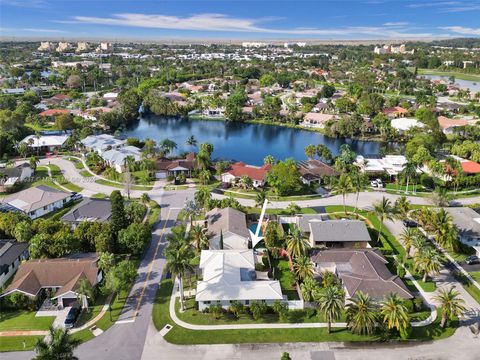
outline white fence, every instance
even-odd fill
[[[300,310],[304,309],[304,301],[302,300],[288,300],[287,302],[289,310]]]
[[[296,224],[298,219],[298,217],[296,216],[280,216],[278,219],[279,223],[282,224]]]

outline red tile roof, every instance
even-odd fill
[[[39,116],[45,117],[49,117],[61,115],[66,114],[70,114],[70,110],[64,109],[49,109],[40,113]]]
[[[438,119],[439,126],[443,129],[444,129],[455,126],[464,126],[468,125],[468,122],[466,120],[462,119],[450,119],[446,117],[442,116],[439,116]]]
[[[239,178],[245,175],[254,180],[260,181],[265,179],[267,172],[271,169],[272,165],[268,164],[261,167],[254,166],[250,165],[246,165],[246,164],[242,162],[238,162],[231,165],[230,169],[226,172],[234,176]]]
[[[477,163],[472,161],[466,160],[468,161],[462,161],[461,164],[462,168],[465,173],[472,174],[479,174],[480,172],[480,164]]]
[[[388,108],[384,109],[383,113],[388,115],[389,114],[407,114],[408,112],[409,111],[401,107],[397,106],[394,107],[390,108]]]

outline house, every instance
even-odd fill
[[[364,222],[360,220],[344,220],[309,221],[308,224],[310,231],[309,240],[311,247],[322,246],[338,248],[365,248],[369,247],[370,235]]]
[[[71,113],[70,110],[66,109],[48,109],[44,111],[43,111],[40,113],[39,114],[40,117],[47,118],[53,121],[56,116],[64,115],[68,115]]]
[[[317,274],[321,274],[326,271],[333,272],[341,281],[347,297],[351,298],[361,291],[362,292],[377,300],[381,300],[391,293],[395,293],[405,299],[412,299],[413,296],[402,281],[397,275],[393,275],[387,268],[388,261],[384,258],[380,251],[376,249],[331,249],[320,251],[311,258],[315,265],[315,270]]]
[[[70,306],[77,301],[78,295],[76,291],[82,279],[87,279],[90,284],[94,287],[102,280],[103,276],[102,271],[97,267],[98,257],[96,253],[87,253],[85,254],[78,254],[63,258],[51,259],[42,259],[30,260],[21,264],[12,282],[1,296],[6,296],[13,293],[18,292],[33,298],[41,297],[45,294],[49,295],[51,299],[57,301],[60,308]]]
[[[454,224],[458,230],[459,236],[459,240],[464,244],[473,247],[476,251],[477,255],[480,256],[480,214],[470,208],[466,207],[450,207],[444,209],[452,216]]]
[[[0,200],[0,208],[4,207],[8,210],[13,211],[19,211],[24,213],[32,219],[35,219],[39,217],[61,208],[72,199],[72,194],[43,185],[39,185],[7,196],[1,199]]]
[[[85,198],[83,201],[61,217],[61,221],[68,223],[72,228],[76,228],[79,224],[86,221],[91,222],[98,222],[103,223],[109,220],[112,212],[111,204],[110,200],[89,198]]]
[[[293,216],[280,216],[278,221],[282,224],[294,224],[303,234],[308,236],[311,230],[310,226],[310,222],[316,222],[329,220],[328,215],[316,214],[298,214]]]
[[[207,235],[209,239],[209,249],[227,249],[226,250],[248,249],[250,238],[248,227],[247,229],[246,217],[244,213],[231,207],[221,209],[215,208],[206,213],[205,222],[207,229]],[[223,248],[222,248],[221,243],[223,240]]]
[[[196,154],[192,152],[186,155],[185,159],[175,159],[173,160],[164,158],[160,158],[155,162],[156,178],[159,179],[164,179],[170,176],[176,177],[183,173],[187,177],[191,177],[192,172],[195,168],[195,162]]]
[[[234,184],[238,183],[243,176],[246,176],[252,180],[254,187],[261,187],[265,185],[268,171],[271,169],[272,165],[270,164],[266,164],[260,167],[246,164],[242,162],[238,162],[231,165],[229,169],[221,175],[222,181],[223,183]]]
[[[416,127],[419,128],[423,128],[425,125],[417,120],[413,118],[396,118],[391,120],[391,127],[395,129],[400,133],[402,133]]]
[[[202,280],[197,282],[196,296],[195,298],[198,303],[198,310],[202,311],[212,305],[220,305],[226,309],[230,306],[231,302],[236,301],[248,307],[252,301],[263,302],[271,306],[275,301],[284,299],[279,281],[269,279],[263,274],[255,272],[255,256],[253,250],[244,249],[246,250],[202,250],[201,254],[199,267],[202,271]]]
[[[45,152],[47,151],[52,152],[59,149],[63,148],[65,143],[71,135],[67,134],[64,134],[62,135],[42,135],[38,136],[34,135],[30,135],[23,139],[22,142],[26,143],[29,148],[37,150],[41,152]]]
[[[403,171],[404,167],[407,162],[406,156],[400,155],[387,155],[382,158],[365,158],[359,154],[355,161],[355,165],[360,168],[360,171],[368,175],[380,175],[386,173],[391,176],[396,176]]]
[[[105,134],[99,135],[91,135],[81,140],[81,144],[87,151],[92,152],[97,152],[100,156],[105,151],[112,149],[116,149],[124,145],[126,141],[115,138],[113,135]]]
[[[467,121],[463,119],[450,119],[446,117],[442,116],[438,116],[438,122],[441,129],[444,134],[451,134],[455,131],[453,129],[456,127],[460,127],[468,125],[468,121]]]
[[[8,279],[15,273],[19,266],[22,261],[28,258],[28,248],[29,244],[26,242],[18,242],[14,240],[0,240],[0,288],[4,286]]]
[[[383,114],[384,114],[391,118],[395,118],[404,117],[408,114],[408,110],[403,108],[399,106],[394,106],[396,107],[388,108],[387,108],[383,110]]]
[[[299,171],[301,175],[302,182],[305,184],[310,185],[314,183],[319,184],[322,178],[328,176],[336,176],[339,174],[337,170],[321,161],[316,159],[308,159],[310,160],[302,161],[297,163]]]
[[[327,114],[316,112],[307,112],[304,117],[303,124],[301,125],[312,127],[324,127],[325,125],[328,121],[336,119],[336,115]]]
[[[132,157],[136,162],[141,160],[141,150],[134,146],[124,146],[119,148],[111,149],[106,151],[101,155],[104,160],[109,166],[114,168],[118,173],[122,173],[125,169],[125,159],[128,157]]]
[[[0,192],[6,192],[13,187],[18,184],[24,181],[32,176],[34,172],[32,168],[30,167],[28,163],[24,163],[14,167],[6,167],[0,168]]]
[[[216,107],[218,108],[208,108],[202,111],[203,116],[210,117],[219,117],[221,118],[225,116],[225,109],[220,107]]]

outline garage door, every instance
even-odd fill
[[[63,307],[67,307],[72,306],[77,302],[77,299],[75,298],[64,298],[62,299],[63,305]]]

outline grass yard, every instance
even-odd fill
[[[150,213],[148,219],[148,225],[149,223],[152,227],[158,219],[161,211],[161,209],[160,205],[156,202],[152,200],[151,200],[149,205],[151,208]]]
[[[279,280],[283,295],[284,294],[288,296],[288,300],[299,300],[299,297],[295,287],[295,278],[293,273],[290,269],[288,261],[283,259],[278,260],[272,260],[274,269],[274,279]]]
[[[92,177],[95,175],[93,175],[87,170],[82,170],[78,173],[83,177]]]
[[[2,337],[0,343],[0,352],[22,351],[31,350],[33,349],[37,341],[38,340],[43,338],[43,336],[10,336],[8,337]]]
[[[286,210],[280,209],[268,209],[267,207],[266,214],[283,215],[291,215]],[[261,208],[253,207],[246,207],[246,210],[247,214],[258,214],[258,216],[261,212]],[[305,214],[316,214],[315,210],[311,208],[301,208],[300,212],[298,213]]]
[[[65,179],[62,173],[60,168],[56,165],[51,164],[47,166],[51,169],[52,176],[56,181],[64,187],[74,192],[80,192],[84,189],[81,187],[71,183]]]
[[[442,71],[426,69],[418,69],[418,75],[429,75],[444,76],[448,77],[453,76],[457,79],[465,80],[470,81],[480,81],[480,75],[472,74],[468,74],[459,72],[451,71]]]
[[[17,310],[9,311],[2,310],[0,313],[0,331],[6,331],[29,330],[48,330],[54,321],[55,317],[35,317],[36,311]]]
[[[109,186],[121,189],[124,189],[125,187],[124,185],[116,183],[103,179],[94,180],[96,181],[94,182],[103,185]],[[133,185],[131,186],[131,190],[136,190],[147,191],[152,190],[152,187],[149,186]]]

